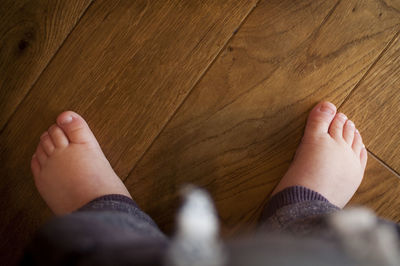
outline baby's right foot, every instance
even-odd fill
[[[315,106],[309,115],[304,135],[301,143],[298,148],[294,159],[287,172],[273,192],[272,195],[288,187],[297,185],[306,187],[319,193],[329,200],[333,204],[341,208],[345,206],[354,194],[359,186],[362,180],[367,161],[367,152],[364,146],[359,132],[355,128],[354,123],[341,113],[336,114],[336,108],[332,103],[326,102],[322,102]]]

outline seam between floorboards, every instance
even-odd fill
[[[371,65],[366,72],[360,79],[354,87],[349,93],[340,105],[338,109],[339,109],[346,103],[347,103],[350,98],[354,93],[360,85],[365,79],[378,62],[389,49],[398,36],[399,36],[400,30],[398,31],[397,31],[389,42],[388,42],[380,53]]]
[[[64,45],[66,41],[77,26],[80,22],[81,20],[86,14],[88,10],[92,5],[95,1],[96,0],[91,0],[91,1],[85,10],[83,11],[81,16],[80,16],[75,24],[70,31],[66,36],[49,61],[40,73],[37,78],[33,83],[20,102],[19,102],[14,110],[9,117],[0,130],[0,134],[4,133],[3,132],[7,127],[10,121],[11,121],[15,114],[22,104],[32,91],[35,86],[40,79],[43,74],[47,69],[48,67]]]
[[[258,0],[246,15],[235,29],[231,35],[214,57],[208,65],[195,83],[189,91],[185,97],[175,110],[162,127],[158,133],[150,144],[132,167],[132,168],[124,179],[123,182],[127,181],[129,177],[153,145],[170,122],[175,116],[193,91],[198,85],[204,77],[205,77],[209,70],[219,57],[222,52],[227,46],[243,25],[247,19],[259,4],[261,0]]]
[[[391,47],[394,42],[400,34],[400,30],[396,32],[392,38],[383,49],[382,51],[371,65],[366,72],[357,83],[344,100],[340,105],[338,109],[340,109],[350,98],[365,79],[378,62],[383,56]],[[393,174],[398,178],[400,179],[400,173],[399,173],[387,164],[380,158],[367,148],[368,153],[382,165]]]
[[[398,178],[400,179],[400,174],[395,170],[387,164],[376,155],[368,149],[367,148],[368,153],[375,159],[384,167],[394,175]]]

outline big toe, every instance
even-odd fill
[[[307,122],[304,136],[306,137],[310,135],[313,136],[320,134],[328,133],[329,127],[336,113],[336,106],[329,102],[325,101],[321,102],[314,107],[310,113]]]
[[[90,143],[92,142],[97,143],[97,142],[93,134],[85,120],[78,114],[72,111],[65,111],[58,116],[57,120],[57,124],[65,133],[71,143],[75,143],[79,144]]]

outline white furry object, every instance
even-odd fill
[[[210,198],[206,191],[196,188],[188,188],[185,194],[185,201],[178,215],[178,224],[177,231],[167,254],[167,265],[176,266],[195,266],[199,265],[206,266],[221,266],[225,264],[225,255],[223,247],[218,238],[219,226],[214,207]]]
[[[344,247],[350,256],[354,258],[362,265],[372,265],[389,266],[400,265],[400,258],[397,235],[394,227],[388,224],[379,222],[373,212],[365,208],[357,207],[359,208],[351,208],[336,213],[331,216],[329,221],[338,233]]]

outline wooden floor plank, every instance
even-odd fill
[[[79,112],[86,118],[96,135],[111,163],[120,177],[125,178],[136,161],[147,148],[234,32],[254,6],[257,1],[178,1],[116,1],[98,0],[93,3],[11,119],[1,135],[1,158],[2,162],[0,188],[2,199],[0,206],[2,210],[0,230],[2,236],[1,247],[2,254],[10,254],[15,257],[35,230],[49,215],[34,187],[29,168],[30,160],[42,132],[53,123],[57,114],[66,109],[72,109]]]
[[[385,166],[378,160],[373,155],[369,154],[368,162],[364,178],[361,185],[354,196],[351,200],[348,206],[364,206],[374,210],[379,217],[391,220],[398,223],[400,222],[400,214],[399,210],[400,202],[400,181],[399,177]]]
[[[348,114],[351,119],[355,122],[363,136],[364,140],[370,151],[382,160],[398,173],[400,173],[400,149],[399,151],[400,135],[399,129],[400,119],[399,115],[400,109],[399,104],[400,100],[400,37],[399,34],[393,41],[391,45],[365,78],[350,96],[341,109]],[[398,28],[400,31],[400,24]]]
[[[286,170],[300,140],[307,113],[315,103],[322,99],[330,100],[336,104],[340,105],[395,34],[398,27],[398,13],[381,1],[313,1],[269,0],[260,2],[255,9],[160,135],[126,180],[126,184],[141,207],[153,217],[165,231],[171,232],[173,222],[173,212],[178,204],[178,191],[182,184],[193,183],[208,189],[216,202],[222,223],[224,234],[230,234],[238,229],[249,228],[255,224],[267,197]]]
[[[19,104],[26,95],[43,70],[76,24],[92,0],[54,1],[41,0],[37,1],[19,0],[2,0],[0,7],[0,109],[0,130],[2,129]]]

